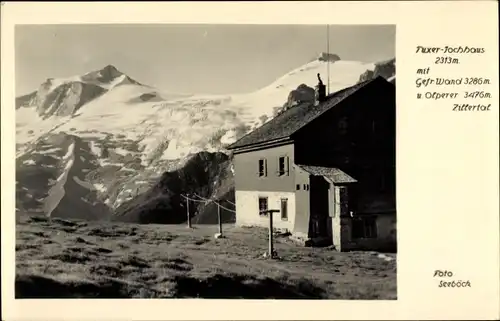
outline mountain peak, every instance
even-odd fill
[[[109,64],[100,70],[99,71],[99,72],[103,78],[109,79],[113,79],[122,75],[124,74],[113,65]]]
[[[107,65],[100,70],[102,71],[115,72],[119,72],[121,73],[114,65],[110,64]]]
[[[123,73],[117,69],[114,65],[108,64],[101,69],[90,72],[82,76],[82,80],[87,81],[98,81],[104,83],[108,83],[114,80],[119,77],[124,75],[124,73]]]

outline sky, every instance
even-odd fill
[[[48,78],[61,78],[84,74],[111,64],[137,81],[168,92],[184,93],[226,94],[251,92],[266,86],[286,73],[307,63],[327,50],[327,27],[323,25],[199,25],[193,24],[175,25],[169,24],[75,25],[17,25],[15,31],[16,94],[20,95],[34,91]],[[339,55],[342,60],[353,60],[367,62],[381,61],[395,57],[395,25],[329,25],[330,52]]]

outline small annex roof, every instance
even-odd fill
[[[335,184],[341,184],[354,183],[358,181],[352,177],[341,170],[337,168],[329,167],[314,166],[304,165],[297,165],[302,169],[312,175],[317,176],[322,176],[330,181]]]

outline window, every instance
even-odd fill
[[[284,222],[285,221],[288,219],[288,203],[286,198],[282,199],[281,200],[281,218]]]
[[[284,156],[280,156],[278,162],[278,174],[279,176],[288,175],[288,157]]]
[[[338,123],[338,129],[340,134],[343,135],[347,133],[348,122],[347,121],[347,117],[344,117],[340,119]]]
[[[267,176],[267,161],[264,159],[260,159],[259,162],[259,177],[263,177]]]
[[[354,239],[365,238],[377,238],[376,221],[376,217],[359,217],[352,220],[352,236]]]
[[[258,199],[259,205],[259,215],[265,216],[268,214],[265,212],[263,212],[268,210],[268,201],[267,197],[259,197],[259,201]]]
[[[296,186],[296,190],[300,190],[300,184],[297,184]]]

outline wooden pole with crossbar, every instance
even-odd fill
[[[272,259],[274,256],[275,250],[274,252],[273,233],[273,214],[277,212],[279,212],[279,210],[265,210],[261,212],[263,213],[267,213],[268,216],[269,214],[269,225],[268,244],[268,257]]]

